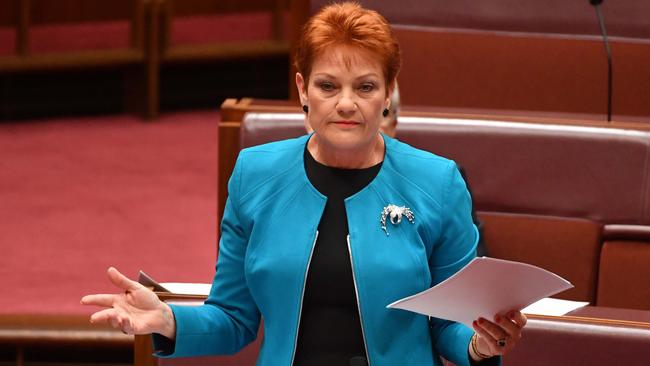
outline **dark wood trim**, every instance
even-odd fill
[[[160,29],[161,15],[163,4],[163,0],[150,0],[149,13],[146,18],[147,24],[147,38],[144,59],[145,57],[144,76],[144,98],[143,102],[144,118],[151,120],[157,118],[160,108],[160,60],[161,56],[160,45]]]
[[[153,343],[151,335],[136,335],[134,342],[134,366],[154,366],[157,364],[156,359],[153,355]]]
[[[18,10],[17,18],[16,37],[16,54],[23,56],[29,54],[30,48],[29,30],[31,18],[31,0],[16,0],[18,6],[16,7]]]
[[[89,323],[89,315],[28,314],[2,314],[0,318],[0,343],[19,346],[34,345],[74,345],[85,346],[96,345],[120,347],[131,347],[134,336],[127,335],[106,325]]]
[[[272,39],[276,41],[282,41],[284,37],[283,38],[284,23],[284,15],[287,8],[288,0],[274,0],[274,7],[272,10],[272,29],[271,31]]]
[[[638,241],[645,240],[650,241],[650,226],[644,225],[622,225],[610,224],[604,226],[603,231],[603,235],[607,241],[624,240],[633,240]]]
[[[115,49],[100,52],[90,51],[83,51],[64,53],[21,56],[9,56],[0,58],[0,72],[16,72],[33,71],[37,70],[41,71],[82,68],[107,67],[138,64],[143,62],[143,56],[140,51],[132,49]]]
[[[219,172],[218,193],[219,206],[218,211],[218,220],[220,221],[223,216],[226,201],[228,194],[228,181],[233,171],[236,159],[240,150],[239,134],[240,122],[233,122],[223,121],[219,123],[218,132],[219,136],[218,155]]]
[[[164,52],[163,61],[167,63],[197,61],[206,61],[218,59],[252,58],[266,56],[279,56],[286,55],[289,49],[289,45],[286,41],[264,40],[266,41],[246,42],[231,42],[215,44],[185,45],[176,46],[169,48]]]
[[[544,320],[549,321],[556,321],[596,325],[619,326],[628,327],[650,329],[650,323],[641,321],[634,321],[614,319],[604,318],[588,317],[564,315],[565,316],[550,316],[530,314],[526,315],[528,319]]]
[[[310,2],[301,0],[290,0],[290,8],[289,39],[291,46],[289,57],[289,74],[288,78],[289,88],[289,100],[298,101],[299,98],[295,82],[295,75],[297,70],[294,64],[294,51],[298,41],[303,25],[306,23],[310,16]]]
[[[173,30],[173,23],[172,23],[174,7],[174,2],[170,0],[156,0],[160,9],[160,14],[161,20],[158,28],[159,30],[159,52],[162,58],[164,56],[171,45],[171,34]]]
[[[130,45],[132,48],[141,50],[144,49],[145,25],[146,8],[146,4],[147,0],[134,0],[135,4],[134,5],[133,14],[131,19],[130,40]]]

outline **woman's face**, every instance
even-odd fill
[[[378,133],[380,124],[383,118],[382,111],[389,106],[389,96],[386,90],[386,84],[380,64],[369,52],[339,46],[315,58],[307,86],[302,75],[297,74],[296,81],[300,94],[301,102],[309,107],[307,118],[308,124],[313,128],[320,147],[340,151],[349,150],[350,152],[361,151],[373,145],[379,137]]]

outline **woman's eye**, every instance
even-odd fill
[[[370,83],[364,83],[366,84],[362,84],[359,89],[363,92],[370,92],[374,90],[374,84]]]
[[[325,83],[320,83],[320,86],[321,90],[326,91],[332,91],[334,89],[334,85],[330,83],[324,82]]]

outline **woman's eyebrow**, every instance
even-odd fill
[[[314,75],[315,79],[317,77],[324,77],[334,79],[336,79],[337,78],[333,75],[326,73],[321,72]]]
[[[328,73],[322,72],[313,75],[314,78],[323,77],[337,80],[337,77]],[[363,79],[365,78],[372,77],[379,78],[379,74],[372,72],[365,74],[355,77],[355,80]]]
[[[360,79],[371,77],[377,77],[378,79],[379,75],[377,74],[372,72],[370,73],[369,73],[356,77],[357,80]]]

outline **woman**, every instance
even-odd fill
[[[499,356],[513,348],[527,319],[518,311],[496,315],[494,319],[477,319],[473,331],[461,324],[385,307],[389,303],[435,285],[459,270],[475,256],[478,235],[471,217],[471,202],[464,182],[452,161],[413,148],[379,133],[379,125],[387,113],[400,64],[399,47],[384,18],[351,2],[326,6],[306,24],[296,53],[296,82],[305,113],[314,133],[303,137],[245,149],[240,154],[229,183],[229,196],[224,214],[217,271],[210,295],[202,307],[169,306],[159,301],[154,294],[110,268],[108,274],[113,283],[126,292],[115,295],[88,295],[81,302],[108,307],[92,315],[92,322],[108,322],[127,333],[153,333],[159,356],[181,356],[235,353],[255,338],[261,320],[264,316],[265,337],[257,365],[440,365],[439,355],[459,365],[499,362]],[[390,214],[403,214],[402,222],[391,221]]]

